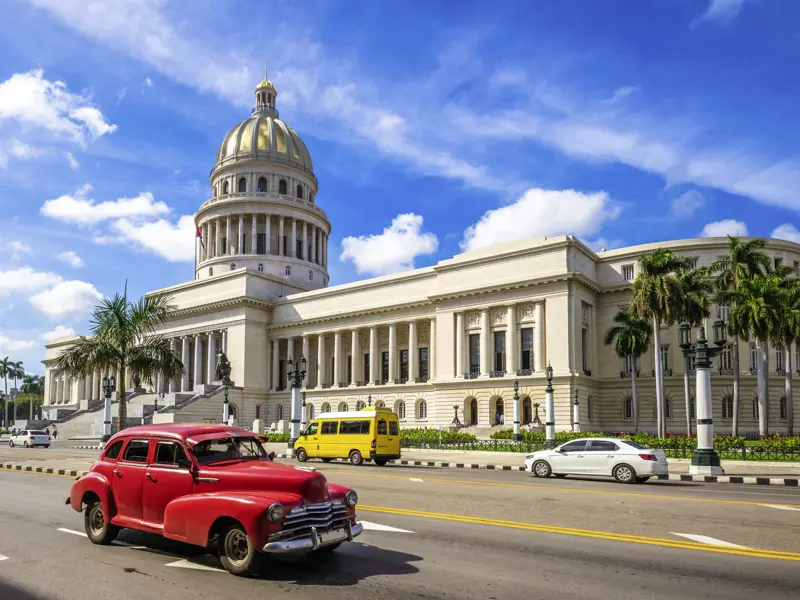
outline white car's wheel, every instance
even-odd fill
[[[627,464],[619,464],[614,468],[612,473],[616,481],[620,483],[629,484],[636,482],[637,478],[634,468]]]
[[[543,460],[537,460],[532,467],[532,471],[536,477],[544,478],[549,477],[551,473],[551,469],[550,464]]]
[[[15,445],[13,441],[14,440],[9,440],[9,447],[13,448]]]
[[[29,447],[29,445],[27,441],[26,440],[23,444],[24,447],[27,448]]]

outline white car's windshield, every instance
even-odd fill
[[[257,439],[252,437],[230,437],[203,441],[193,446],[192,451],[200,464],[207,464],[229,460],[244,459],[257,459],[266,458],[267,454]]]

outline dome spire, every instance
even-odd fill
[[[266,113],[277,117],[278,113],[275,107],[276,103],[277,92],[272,82],[268,78],[268,64],[265,59],[265,65],[264,78],[257,86],[255,90],[256,104],[253,113],[262,112]]]

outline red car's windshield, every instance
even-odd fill
[[[192,451],[200,464],[209,464],[228,460],[247,459],[257,459],[266,458],[267,454],[257,439],[252,437],[230,437],[203,441],[193,446]]]

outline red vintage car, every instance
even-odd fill
[[[309,468],[275,463],[263,448],[257,435],[243,429],[212,424],[186,424],[135,426],[114,435],[88,473],[74,481],[67,503],[78,512],[85,511],[85,532],[95,544],[109,544],[123,527],[159,534],[174,540],[218,550],[223,566],[234,575],[249,575],[259,568],[264,557],[271,553],[290,553],[308,551],[330,552],[361,533],[362,527],[356,520],[355,507],[359,498],[354,490],[327,482],[322,474]]]

